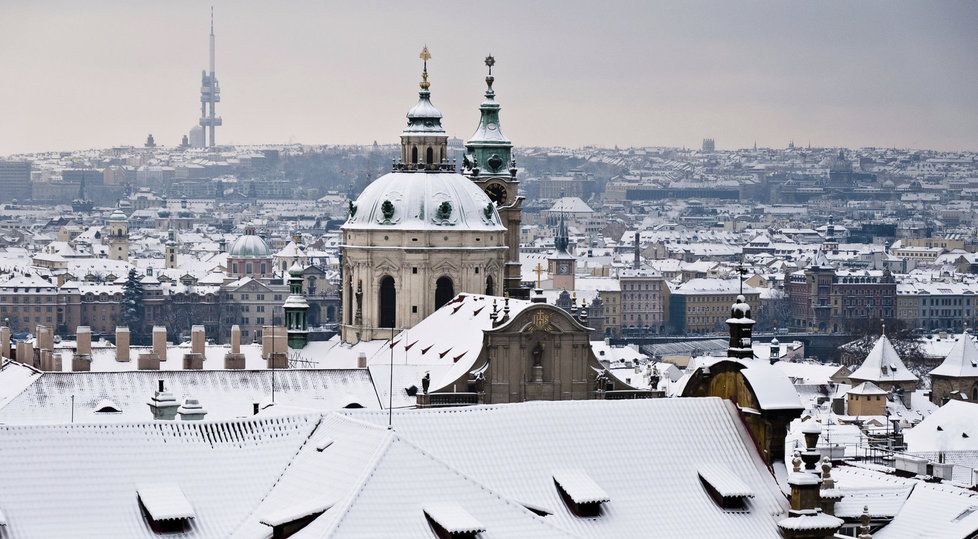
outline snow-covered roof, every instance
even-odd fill
[[[973,337],[967,333],[963,333],[959,337],[942,363],[930,372],[930,376],[965,377],[978,377],[978,348]]]
[[[888,395],[889,392],[881,388],[872,382],[868,381],[860,384],[850,389],[847,394],[864,396],[877,395]]]
[[[160,518],[196,515],[187,521],[185,537],[229,537],[268,493],[320,420],[320,415],[246,419],[226,422],[147,422],[116,425],[0,426],[0,447],[6,460],[24,465],[0,467],[0,504],[8,521],[4,532],[11,537],[100,537],[157,538],[140,509],[140,500]],[[188,504],[184,504],[166,484],[177,485]]]
[[[877,383],[886,382],[918,381],[918,379],[905,365],[890,341],[885,335],[881,335],[859,368],[850,375],[850,379],[857,381],[872,381]]]
[[[756,360],[744,360],[747,367],[741,371],[757,398],[759,404],[763,410],[786,410],[803,408],[796,389],[785,374],[767,362]]]
[[[955,451],[978,450],[978,404],[964,401],[951,400],[932,413],[912,428],[904,431],[904,437],[909,452]]]
[[[553,473],[553,478],[555,482],[567,495],[575,504],[584,504],[601,503],[610,501],[609,495],[594,480],[586,471],[579,469],[567,469],[563,470],[558,470]]]

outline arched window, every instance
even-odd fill
[[[412,148],[411,160],[413,164],[417,164],[418,160],[418,151],[416,146]]]
[[[426,151],[426,163],[430,164],[434,163],[434,156],[433,149],[429,146]]]
[[[486,289],[485,294],[489,296],[494,295],[494,282],[493,278],[490,274],[486,279]]]
[[[972,389],[972,402],[978,401],[978,385],[975,385]]]
[[[452,280],[448,276],[443,276],[436,281],[435,300],[435,309],[442,307],[444,305],[454,297],[454,288]]]
[[[380,279],[379,300],[379,327],[390,328],[394,328],[396,319],[396,293],[394,279],[390,276],[385,276]]]

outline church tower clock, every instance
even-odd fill
[[[506,237],[507,253],[504,274],[503,290],[513,297],[528,299],[529,289],[522,289],[519,255],[521,212],[523,197],[518,195],[517,169],[512,154],[512,142],[502,134],[499,122],[499,105],[495,100],[492,71],[495,60],[491,55],[484,60],[489,72],[486,78],[487,88],[484,101],[480,104],[480,122],[478,128],[465,144],[465,153],[463,161],[463,172],[486,193],[495,205],[503,223],[507,227]]]

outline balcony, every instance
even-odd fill
[[[443,393],[419,394],[416,396],[418,408],[439,407],[468,406],[479,404],[480,398],[479,393],[471,392],[453,392],[449,393]]]
[[[600,390],[593,393],[595,399],[612,400],[645,399],[664,397],[664,392],[658,390],[654,391],[650,390],[620,390],[600,391]]]

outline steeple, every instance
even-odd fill
[[[555,247],[558,254],[567,254],[567,251],[569,243],[569,236],[563,213],[561,214],[557,232],[555,236]]]
[[[493,87],[494,78],[492,74],[492,69],[495,64],[494,56],[488,55],[484,62],[488,69],[488,73],[485,79],[487,86],[484,96],[484,100],[480,106],[480,123],[475,132],[466,143],[466,151],[463,166],[468,173],[472,173],[477,167],[483,175],[497,176],[512,175],[510,169],[516,170],[512,159],[512,143],[502,132],[500,127],[499,116],[500,105],[495,101],[495,93]]]
[[[455,171],[447,161],[447,135],[441,123],[442,114],[430,101],[430,83],[428,79],[427,63],[432,57],[425,45],[419,56],[423,63],[418,102],[407,113],[407,125],[401,134],[401,162],[394,165],[394,169],[400,171],[410,171],[423,170],[427,172]]]
[[[731,316],[726,322],[728,325],[730,338],[728,348],[728,357],[740,359],[753,359],[754,355],[752,345],[752,329],[755,322],[751,317],[751,307],[746,303],[744,295],[740,294],[731,308]]]
[[[290,294],[283,305],[288,338],[288,347],[300,349],[306,345],[308,337],[307,314],[309,307],[302,289],[303,283],[303,269],[296,261],[288,271],[288,279]]]

